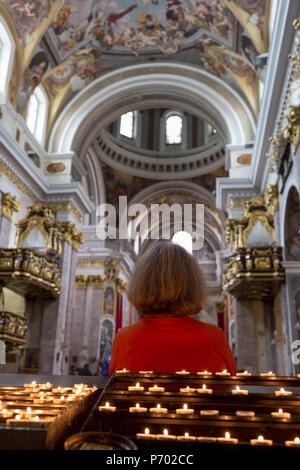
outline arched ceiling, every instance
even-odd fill
[[[258,111],[258,92],[259,72],[255,66],[255,57],[268,51],[268,22],[269,0],[129,0],[68,0],[32,0],[28,2],[21,0],[0,0],[0,13],[8,23],[16,42],[17,50],[10,89],[10,99],[20,113],[24,114],[29,97],[35,87],[42,83],[48,93],[50,104],[48,134],[62,110],[76,95],[100,77],[120,68],[158,61],[191,65],[223,81],[238,93],[256,116]]]

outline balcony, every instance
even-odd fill
[[[35,297],[35,296],[55,298],[59,296],[61,284],[61,271],[59,265],[54,260],[47,256],[38,254],[30,250],[19,248],[17,249],[0,249],[0,278],[2,285],[21,295]]]
[[[27,331],[27,322],[25,318],[17,314],[5,311],[1,311],[0,314],[0,340],[4,341],[8,350],[13,348],[22,346],[26,343]]]

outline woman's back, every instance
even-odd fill
[[[172,373],[184,369],[192,373],[207,370],[214,373],[226,369],[232,374],[236,374],[236,367],[235,362],[223,331],[216,326],[204,323],[190,317],[157,317],[142,318],[132,326],[121,329],[116,336],[113,347],[109,373],[116,370],[126,368],[132,372],[138,372],[142,370],[151,370],[158,373]]]

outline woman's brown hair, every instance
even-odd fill
[[[188,316],[197,314],[205,305],[206,299],[206,292],[204,279],[196,259],[180,246],[171,242],[163,241],[159,241],[146,250],[137,260],[128,291],[128,299],[135,307],[140,315],[145,316]]]

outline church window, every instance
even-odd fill
[[[135,116],[135,113],[131,111],[122,115],[120,121],[120,134],[130,139],[133,139],[134,137]]]
[[[182,142],[182,117],[177,114],[170,114],[166,119],[166,127],[165,125],[166,132],[165,141],[166,139],[166,144],[181,144]]]

